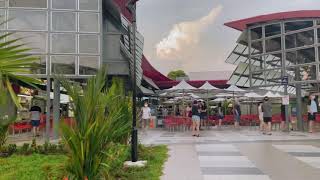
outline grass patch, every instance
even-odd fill
[[[62,155],[49,155],[33,154],[28,156],[18,155],[14,155],[8,158],[0,158],[0,180],[38,180],[49,179],[51,180],[62,179],[61,175],[63,171],[63,163],[67,160],[66,156]]]
[[[45,179],[54,180],[59,180],[63,179],[64,169],[63,171],[64,165],[68,158],[64,155],[51,155],[33,154],[28,156],[20,155],[14,155],[8,158],[0,158],[0,180],[47,180]],[[117,180],[159,180],[162,174],[163,166],[168,156],[167,154],[168,150],[166,146],[159,146],[145,147],[141,145],[139,147],[139,160],[148,160],[147,166],[143,168],[124,168],[121,164],[121,168],[113,169],[111,171],[112,176]]]
[[[167,155],[168,150],[166,146],[162,145],[164,146],[155,146],[149,147],[139,146],[139,159],[142,160],[147,160],[147,166],[142,168],[122,168],[116,171],[114,176],[118,179],[125,180],[159,180],[161,175],[162,175],[163,166],[166,160],[167,160],[168,154]]]

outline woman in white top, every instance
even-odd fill
[[[148,106],[148,103],[146,102],[145,101],[144,106],[142,109],[142,117],[143,129],[146,129],[148,127],[150,119],[151,119],[151,110]]]
[[[262,103],[260,102],[258,106],[258,114],[260,122],[260,129],[262,132],[264,127],[263,114],[262,107]]]

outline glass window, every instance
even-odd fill
[[[55,74],[75,74],[75,56],[51,56],[51,72]]]
[[[268,69],[281,68],[282,60],[282,54],[280,53],[276,54],[270,54],[265,56],[266,65],[265,69]]]
[[[82,10],[99,10],[99,0],[79,0],[79,9]]]
[[[263,56],[259,56],[257,57],[252,57],[251,59],[252,71],[258,71],[263,69],[264,59],[264,57]]]
[[[312,27],[313,25],[313,21],[292,21],[294,22],[289,22],[285,23],[285,32],[288,32],[302,29]]]
[[[235,84],[238,86],[242,86],[242,87],[246,84],[249,79],[248,77],[241,77],[237,83]]]
[[[0,7],[5,7],[5,0],[0,0]]]
[[[75,53],[76,51],[76,39],[75,34],[53,34],[51,35],[52,47],[52,53]]]
[[[265,83],[264,77],[264,73],[262,72],[252,72],[252,80],[257,79],[255,80],[259,80],[259,85],[258,83],[256,84],[257,83],[254,84],[255,86],[260,85],[264,85]]]
[[[289,60],[292,64],[293,65],[309,63],[311,63],[315,62],[315,49],[313,48],[309,48],[307,49],[303,49],[291,52],[286,53],[286,58],[288,62]]]
[[[9,19],[11,19],[8,23],[8,27],[9,29],[18,30],[47,30],[47,13],[46,11],[42,11],[26,10],[18,9],[20,10],[9,10]]]
[[[314,30],[308,30],[310,31],[306,31],[294,34],[288,35],[285,38],[286,45],[286,49],[295,48],[295,47],[299,47],[307,45],[311,45],[314,44]]]
[[[34,63],[38,65],[40,65],[31,69],[32,74],[46,74],[46,56],[38,56],[34,55],[35,57],[39,57],[39,60]]]
[[[280,24],[273,24],[265,26],[265,36],[267,37],[281,34],[281,28]]]
[[[227,58],[226,62],[233,64],[235,64],[239,62],[237,61],[240,56],[237,54],[233,53],[232,52],[228,58]]]
[[[76,13],[70,12],[52,12],[52,27],[53,31],[75,31],[76,29]]]
[[[76,9],[76,0],[52,0],[52,8],[57,9]]]
[[[47,8],[47,0],[9,0],[9,7],[23,7],[40,8]]]
[[[318,39],[318,43],[320,43],[320,28],[317,29]]]
[[[266,52],[280,51],[281,49],[281,37],[275,37],[277,38],[268,39],[264,42],[266,42],[265,46],[266,44]]]
[[[99,57],[97,56],[80,56],[79,59],[79,74],[82,75],[93,75],[97,73],[97,69],[99,68]]]
[[[99,32],[99,17],[97,13],[85,13],[81,12],[83,13],[79,13],[79,28],[80,32]]]
[[[236,75],[232,75],[228,82],[228,84],[236,84],[238,81],[240,77],[241,76]]]
[[[263,48],[262,41],[255,41],[251,43],[251,48],[255,51],[251,54],[253,55],[257,54],[261,54],[263,52]]]
[[[17,32],[11,35],[7,38],[11,40],[21,38],[21,39],[13,44],[17,45],[24,44],[26,45],[22,48],[31,48],[30,52],[33,53],[46,53],[47,51],[47,33],[37,32]]]
[[[5,29],[5,24],[6,26],[5,20],[6,22],[5,15],[5,10],[4,9],[0,9],[0,20],[1,22],[0,29]]]
[[[259,27],[251,29],[251,40],[261,39],[262,37],[262,27]]]
[[[316,80],[317,75],[316,72],[316,65],[309,65],[311,66],[306,66],[292,67],[288,68],[288,71],[290,71],[294,78],[292,78],[292,81],[303,81],[312,80]]]
[[[81,53],[98,54],[99,52],[99,36],[97,35],[79,35],[79,52]]]
[[[273,70],[267,71],[265,73],[266,80],[266,83],[270,85],[273,84],[281,84],[282,75],[281,73],[281,69],[277,70]]]

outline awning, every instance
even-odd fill
[[[151,90],[142,86],[140,86],[140,90],[143,95],[150,95],[148,96],[152,95],[155,95],[154,91]]]
[[[157,90],[161,89],[155,84],[153,80],[145,76],[143,76],[143,80],[144,80],[150,85]]]

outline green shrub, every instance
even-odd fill
[[[114,80],[110,90],[106,89],[106,71],[103,69],[98,72],[96,76],[89,79],[86,86],[82,89],[80,86],[63,79],[61,79],[62,84],[73,101],[72,108],[74,110],[75,120],[75,124],[72,128],[61,122],[61,127],[62,137],[67,147],[69,159],[68,159],[66,168],[70,179],[77,179],[82,180],[87,178],[90,179],[100,179],[109,174],[107,169],[111,166],[108,160],[110,151],[114,144],[113,142],[127,143],[130,132],[131,107],[129,107],[129,99],[124,95],[123,83],[118,80]]]

